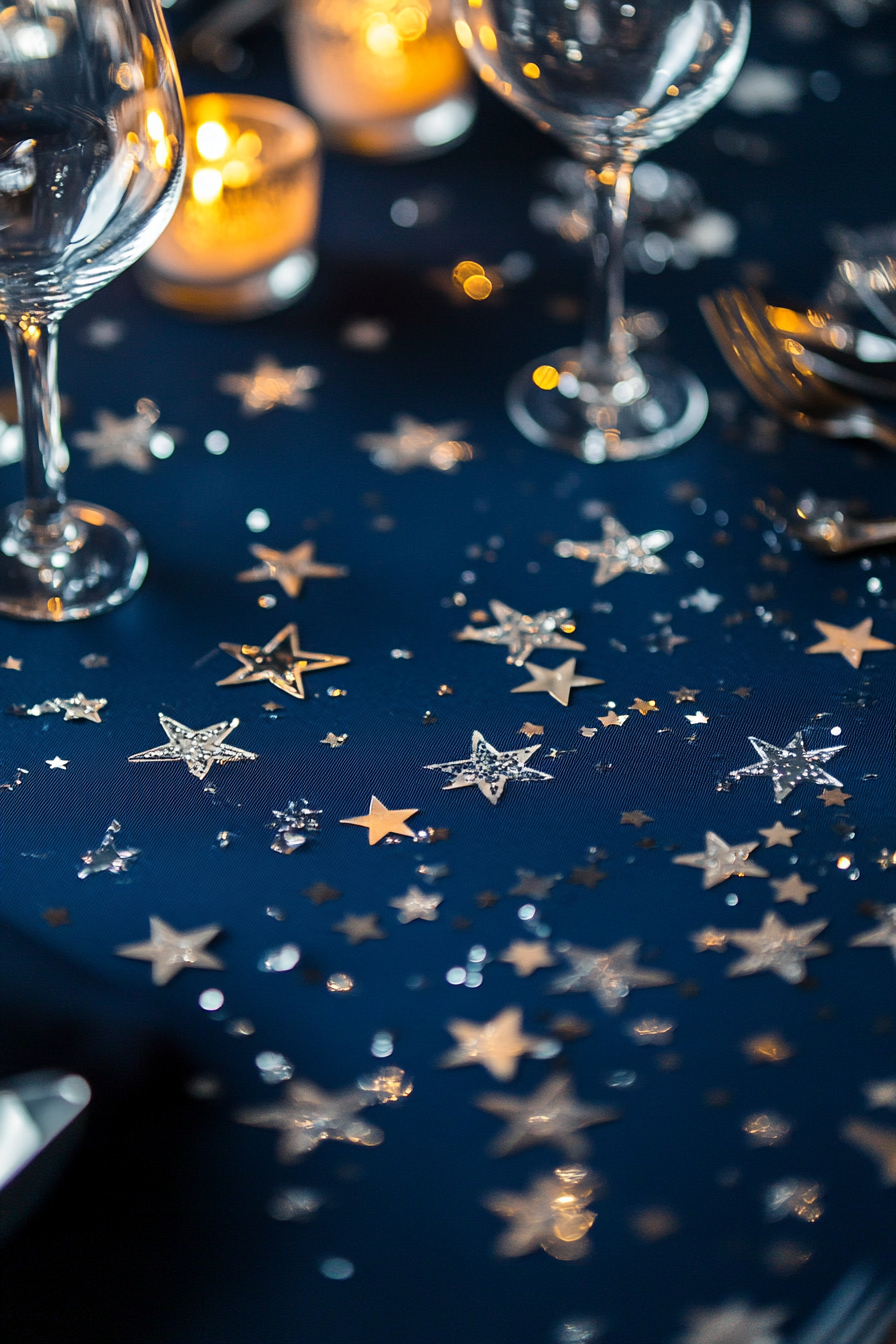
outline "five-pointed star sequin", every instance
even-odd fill
[[[117,956],[151,962],[153,983],[160,986],[165,985],[184,968],[209,969],[224,969],[224,963],[203,949],[221,932],[221,926],[215,924],[184,932],[178,931],[158,916],[150,916],[150,937],[147,941],[119,946],[114,950]]]
[[[840,786],[841,782],[821,768],[821,763],[826,762],[837,753],[844,749],[844,744],[806,751],[803,732],[799,731],[786,746],[780,747],[755,737],[748,739],[761,759],[758,763],[729,772],[729,778],[736,780],[752,776],[763,776],[771,778],[773,782],[775,802],[781,804],[798,784],[804,782]]]
[[[359,435],[356,440],[357,446],[370,454],[371,461],[381,469],[395,473],[401,473],[413,468],[422,466],[445,472],[453,471],[458,463],[472,459],[474,455],[472,447],[457,437],[465,430],[464,422],[447,422],[435,426],[418,420],[414,416],[403,414],[393,418],[393,433],[373,432]]]
[[[556,960],[552,955],[548,944],[542,940],[530,940],[516,939],[500,953],[498,958],[501,962],[513,965],[517,976],[528,977],[537,969],[556,965]]]
[[[792,848],[792,837],[803,833],[799,829],[785,827],[780,821],[776,821],[770,828],[758,828],[758,833],[765,837],[765,848],[780,846]]]
[[[655,700],[645,700],[640,697],[635,697],[634,702],[627,708],[636,710],[643,716],[653,712],[659,712]]]
[[[347,915],[339,922],[332,926],[332,931],[344,934],[349,944],[355,946],[369,940],[381,940],[386,938],[388,934],[379,927],[377,914],[373,913],[361,916]]]
[[[106,872],[120,873],[128,870],[129,864],[142,852],[136,848],[117,848],[115,842],[115,838],[122,828],[118,820],[112,820],[99,846],[95,851],[89,851],[82,856],[83,867],[78,871],[78,877],[84,879],[95,873]]]
[[[398,921],[405,924],[420,919],[430,922],[438,919],[438,907],[444,898],[438,893],[426,893],[414,884],[410,884],[404,896],[394,898],[389,901],[390,906],[398,910]]]
[[[52,907],[43,911],[41,917],[52,928],[72,924],[67,907]]]
[[[598,541],[581,541],[561,540],[554,547],[555,554],[563,558],[574,558],[591,563],[596,562],[593,584],[601,586],[627,572],[653,575],[669,571],[667,566],[654,554],[665,548],[673,539],[671,532],[657,529],[639,536],[632,534],[615,518],[606,514],[602,520],[603,537]]]
[[[778,1307],[754,1308],[744,1301],[734,1300],[713,1308],[699,1308],[690,1311],[686,1317],[687,1329],[685,1334],[678,1337],[678,1344],[782,1344],[782,1338],[777,1329],[787,1318],[787,1310]]]
[[[649,652],[662,652],[671,655],[675,648],[689,641],[688,637],[677,635],[668,624],[642,637]]]
[[[653,821],[653,817],[640,810],[635,810],[623,812],[620,817],[620,825],[631,825],[639,829],[645,825]]]
[[[557,944],[557,948],[569,964],[569,969],[553,979],[550,989],[552,993],[590,992],[601,1007],[612,1013],[620,1012],[631,989],[635,988],[667,985],[674,982],[675,976],[665,971],[651,969],[635,964],[641,944],[639,938],[625,939],[606,951],[567,944]]]
[[[408,819],[418,813],[419,809],[388,809],[377,797],[372,795],[368,814],[346,819],[340,819],[340,824],[349,824],[367,828],[369,844],[374,845],[388,835],[414,837],[414,831],[405,824]]]
[[[319,905],[339,898],[341,894],[340,890],[322,881],[317,881],[307,888],[303,890],[302,894],[310,899],[314,905]]]
[[[749,858],[760,842],[748,842],[732,845],[712,831],[706,831],[705,836],[704,851],[700,852],[675,856],[672,861],[676,864],[689,866],[703,869],[702,888],[709,889],[733,877],[768,877],[768,872]]]
[[[595,1188],[593,1178],[587,1169],[577,1165],[555,1169],[554,1174],[535,1177],[526,1191],[495,1191],[483,1198],[484,1206],[510,1224],[497,1240],[495,1251],[501,1257],[514,1257],[528,1254],[540,1247],[553,1257],[565,1261],[582,1259],[589,1253],[588,1232],[596,1216],[587,1206]]]
[[[685,714],[686,720],[693,725],[700,724],[705,724],[709,722],[709,718],[701,711],[697,710],[694,714]]]
[[[598,716],[598,720],[604,727],[615,726],[622,726],[630,716],[627,714],[619,716],[615,710],[609,710],[606,716]]]
[[[1,666],[6,670],[10,670],[21,671],[23,666],[23,659],[14,657],[12,655],[8,655]]]
[[[880,650],[892,650],[896,645],[871,635],[872,618],[867,618],[850,629],[817,620],[813,622],[816,628],[825,638],[804,651],[808,654],[841,654],[854,669],[860,668],[863,653]]]
[[[851,1119],[846,1122],[841,1130],[841,1137],[856,1147],[879,1165],[881,1183],[887,1186],[896,1184],[896,1130],[861,1119]]]
[[[536,649],[557,649],[583,652],[586,646],[566,637],[562,632],[562,626],[571,624],[571,610],[565,607],[549,611],[542,611],[530,616],[516,610],[502,602],[493,599],[488,605],[497,624],[480,628],[470,625],[454,635],[456,640],[480,642],[496,646],[506,646],[508,652],[506,661],[515,666],[523,666]]]
[[[707,926],[689,935],[690,940],[696,952],[700,953],[710,950],[717,952],[722,952],[728,947],[727,933],[713,926]]]
[[[53,758],[48,758],[45,762],[51,770],[65,770],[70,761],[62,758],[57,755]]]
[[[242,666],[215,684],[219,686],[241,685],[256,682],[269,682],[285,693],[301,699],[306,698],[302,675],[345,665],[350,661],[348,657],[310,652],[301,649],[298,629],[296,623],[290,623],[279,631],[262,647],[246,644],[220,643],[219,648],[237,660]]]
[[[845,807],[847,801],[852,798],[852,795],[843,791],[839,786],[835,788],[824,788],[818,798],[819,800],[823,801],[825,808],[834,806],[839,807]]]
[[[575,673],[576,659],[571,658],[555,668],[546,668],[531,662],[524,663],[525,670],[530,673],[533,680],[512,688],[512,693],[543,692],[547,693],[564,707],[568,706],[572,689],[593,685],[604,684],[603,680]]]
[[[160,712],[158,716],[160,723],[168,738],[168,742],[157,747],[130,756],[128,761],[136,763],[162,761],[184,761],[192,775],[203,780],[208,774],[212,765],[258,759],[256,753],[227,744],[225,740],[241,721],[237,718],[194,730]]]
[[[522,1009],[518,1007],[507,1007],[486,1023],[479,1023],[461,1019],[453,1019],[446,1025],[457,1044],[442,1055],[439,1065],[444,1068],[481,1064],[493,1077],[505,1082],[515,1077],[520,1056],[531,1054],[548,1043],[547,1038],[531,1036],[522,1032]]]
[[[863,933],[852,937],[849,941],[849,947],[889,947],[896,961],[896,904],[879,908],[877,915],[879,925]]]
[[[596,1105],[578,1100],[571,1076],[558,1073],[548,1078],[528,1098],[503,1093],[487,1093],[476,1098],[474,1104],[479,1108],[506,1121],[505,1127],[489,1147],[490,1156],[500,1157],[540,1144],[553,1144],[570,1160],[582,1159],[591,1147],[579,1130],[618,1119],[621,1113],[612,1106]]]
[[[682,686],[677,690],[669,692],[676,704],[688,702],[694,702],[700,693],[699,689],[693,689]]]
[[[575,867],[571,871],[566,880],[571,885],[578,885],[590,890],[595,889],[598,883],[607,877],[607,873],[598,869],[594,863],[588,865]]]
[[[320,383],[321,376],[319,370],[310,364],[285,369],[271,356],[264,355],[257,359],[254,369],[248,373],[227,373],[220,376],[217,382],[218,389],[225,394],[240,398],[242,413],[253,416],[259,415],[276,407],[306,408],[312,403],[309,391]]]
[[[767,911],[758,930],[727,930],[726,935],[729,943],[743,950],[748,954],[729,966],[726,973],[730,977],[746,976],[769,970],[790,984],[798,984],[806,978],[806,959],[826,955],[831,947],[822,943],[815,944],[813,940],[825,929],[829,921],[822,919],[795,926],[788,925],[773,911]]]
[[[531,870],[519,868],[515,870],[518,880],[516,885],[509,890],[509,895],[526,897],[537,900],[542,900],[549,897],[553,888],[561,879],[561,874],[555,874],[539,876]]]
[[[790,901],[800,905],[805,905],[809,896],[818,890],[817,886],[805,882],[798,873],[793,873],[782,879],[772,879],[770,885],[776,890],[775,903],[781,903]]]
[[[261,582],[273,580],[279,583],[283,591],[293,599],[300,596],[306,578],[326,578],[345,577],[349,572],[346,566],[319,563],[315,559],[316,542],[307,540],[286,551],[281,551],[259,544],[252,544],[249,548],[250,552],[260,563],[247,570],[242,571],[235,576],[239,582]]]
[[[879,1080],[871,1080],[863,1085],[862,1089],[869,1109],[884,1107],[896,1109],[896,1077]]]
[[[383,1141],[383,1132],[357,1114],[369,1106],[396,1100],[410,1092],[412,1086],[405,1082],[401,1070],[395,1069],[388,1080],[389,1088],[354,1085],[336,1092],[328,1093],[308,1080],[296,1079],[287,1082],[278,1099],[272,1105],[242,1109],[236,1116],[239,1123],[280,1130],[276,1153],[281,1162],[292,1163],[306,1156],[325,1140],[341,1141],[375,1147]],[[378,1085],[378,1079],[364,1080]]]
[[[453,779],[443,788],[454,789],[476,785],[484,796],[493,804],[497,804],[508,781],[551,780],[552,776],[528,766],[526,763],[534,753],[540,749],[539,745],[502,752],[487,742],[482,733],[477,730],[473,733],[470,757],[461,760],[445,763],[429,764],[425,768],[451,774]]]
[[[723,599],[722,595],[709,592],[705,587],[699,587],[695,592],[680,599],[678,604],[682,608],[693,608],[705,614],[712,613]]]
[[[149,442],[157,431],[155,427],[159,416],[158,407],[149,399],[141,399],[136,406],[137,414],[129,418],[121,419],[105,409],[94,413],[95,431],[78,431],[74,436],[75,445],[89,453],[91,466],[95,468],[120,464],[139,472],[148,472],[154,461]]]
[[[544,733],[544,726],[538,725],[526,721],[519,730],[520,734],[527,736],[527,739],[531,740],[532,736],[542,736]]]
[[[82,720],[97,723],[102,722],[99,711],[103,709],[108,702],[105,698],[89,699],[80,692],[69,698],[55,697],[54,703],[59,711],[64,711],[65,721],[76,720]]]
[[[347,734],[336,735],[330,730],[323,739],[320,739],[320,744],[335,748],[340,747],[348,738]]]

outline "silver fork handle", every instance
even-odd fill
[[[820,518],[793,528],[797,536],[815,549],[834,556],[872,547],[896,542],[896,519],[882,519],[865,522],[847,519]]]
[[[872,377],[857,371],[847,368],[824,356],[804,349],[803,353],[798,356],[799,363],[804,365],[814,373],[831,381],[867,396],[896,398],[896,382]]]

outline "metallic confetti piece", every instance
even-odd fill
[[[649,1015],[632,1021],[625,1026],[626,1034],[636,1043],[642,1045],[665,1046],[671,1043],[675,1031],[676,1023],[672,1020]]]
[[[397,918],[399,922],[406,924],[416,920],[431,922],[438,919],[438,906],[442,903],[443,897],[435,892],[426,893],[413,883],[408,888],[404,896],[392,898],[388,904],[399,911]]]
[[[267,682],[295,698],[305,699],[303,675],[344,665],[350,661],[347,657],[306,651],[301,649],[298,627],[293,622],[279,630],[263,647],[246,644],[221,643],[219,647],[239,662],[242,666],[215,684],[219,686],[240,685],[259,682]]]
[[[242,1109],[236,1116],[238,1123],[280,1130],[275,1153],[281,1162],[292,1163],[306,1156],[325,1140],[348,1142],[365,1146],[376,1146],[384,1140],[383,1132],[360,1116],[359,1112],[375,1104],[392,1102],[410,1094],[412,1086],[400,1069],[388,1068],[373,1077],[336,1092],[329,1093],[307,1080],[297,1079],[287,1082],[277,1102],[272,1105]]]
[[[452,472],[461,462],[471,460],[475,454],[471,445],[457,438],[465,429],[463,422],[446,422],[440,425],[430,425],[409,415],[398,415],[393,419],[393,433],[373,432],[357,436],[356,443],[361,450],[368,453],[373,464],[383,470],[395,473],[402,473],[415,467],[426,466],[442,472]]]
[[[10,670],[21,671],[23,666],[23,659],[14,657],[9,654],[0,666],[6,670]]]
[[[122,945],[115,949],[115,954],[122,957],[152,962],[152,983],[161,986],[166,984],[185,967],[200,969],[224,969],[224,963],[203,949],[221,932],[221,925],[214,924],[185,932],[180,932],[157,916],[150,916],[151,938],[145,942]]]
[[[213,764],[226,764],[237,761],[258,760],[257,754],[228,744],[224,741],[239,724],[238,718],[194,730],[160,712],[159,721],[168,738],[168,743],[128,757],[129,761],[135,763],[162,761],[184,761],[192,775],[201,780],[207,776]]]
[[[251,545],[248,550],[260,563],[252,568],[239,572],[236,577],[239,582],[262,582],[275,579],[287,595],[293,598],[299,597],[306,579],[345,577],[350,571],[343,565],[323,564],[315,560],[316,543],[309,539],[284,552],[258,544]]]
[[[83,865],[77,876],[82,879],[101,872],[122,873],[127,871],[132,861],[142,852],[136,848],[118,848],[115,843],[115,837],[121,832],[121,823],[112,819],[98,848],[83,855],[81,861]]]
[[[741,1043],[741,1049],[751,1063],[781,1063],[793,1058],[796,1052],[789,1042],[777,1031],[771,1031],[745,1038]]]
[[[348,738],[348,734],[344,734],[338,735],[330,731],[320,741],[321,745],[326,745],[332,748],[337,748],[344,744]]]
[[[586,646],[565,636],[575,629],[570,609],[564,607],[530,616],[516,610],[501,601],[493,600],[488,605],[497,624],[480,629],[470,624],[453,637],[459,641],[471,641],[506,647],[508,652],[506,661],[515,666],[523,666],[536,649],[559,649],[583,652]]]
[[[677,1337],[676,1344],[783,1344],[783,1338],[777,1329],[790,1315],[786,1309],[775,1307],[754,1309],[747,1301],[733,1300],[719,1306],[694,1309],[687,1314],[685,1333]]]
[[[749,1147],[779,1147],[788,1141],[793,1127],[790,1122],[774,1111],[752,1113],[743,1120],[741,1127]]]
[[[809,896],[818,890],[817,886],[806,882],[795,872],[783,879],[772,879],[770,884],[776,892],[775,899],[776,903],[791,901],[800,905],[805,905]]]
[[[770,828],[758,828],[758,833],[765,837],[765,848],[780,846],[792,848],[792,838],[802,833],[799,829],[785,827],[780,821],[776,821]]]
[[[372,795],[368,814],[346,819],[340,819],[340,824],[348,824],[367,828],[369,844],[373,845],[390,835],[414,837],[414,833],[405,823],[411,817],[417,814],[420,809],[388,809],[379,799]]]
[[[723,600],[722,595],[711,593],[704,587],[700,587],[695,592],[680,599],[679,606],[684,609],[693,608],[704,614],[712,613]]]
[[[687,637],[676,634],[669,625],[663,625],[660,629],[641,637],[649,653],[662,652],[671,655],[675,648],[690,641]]]
[[[728,778],[734,780],[753,776],[768,777],[773,781],[775,803],[782,803],[799,783],[808,782],[839,787],[842,783],[820,767],[844,748],[844,744],[807,751],[802,731],[796,733],[786,747],[778,747],[754,736],[748,739],[761,760],[755,764],[729,772]]]
[[[878,926],[863,933],[853,936],[849,941],[849,947],[889,947],[896,962],[896,904],[876,907],[875,916],[878,920]]]
[[[120,419],[109,411],[102,409],[94,413],[95,431],[78,431],[74,436],[74,444],[89,454],[91,467],[96,468],[119,464],[139,472],[149,472],[155,459],[169,456],[182,432],[171,427],[155,429],[160,413],[154,402],[147,398],[141,398],[135,405],[136,415],[126,419]]]
[[[274,1085],[290,1080],[294,1073],[294,1066],[284,1055],[273,1051],[261,1051],[255,1058],[255,1063],[259,1073],[261,1081],[269,1085]]]
[[[560,1150],[568,1160],[583,1159],[588,1153],[591,1146],[579,1130],[616,1120],[622,1115],[618,1108],[582,1102],[576,1095],[572,1078],[567,1074],[558,1073],[551,1076],[529,1097],[518,1097],[505,1093],[486,1093],[474,1099],[474,1105],[504,1120],[505,1128],[490,1145],[488,1151],[491,1156],[500,1157],[542,1144],[551,1144]]]
[[[295,943],[287,943],[278,948],[272,949],[263,954],[258,963],[258,969],[263,972],[284,973],[292,970],[300,963],[301,951]]]
[[[495,1251],[501,1257],[520,1257],[540,1248],[556,1259],[569,1261],[583,1259],[591,1251],[587,1234],[597,1216],[588,1206],[596,1188],[592,1174],[585,1166],[557,1167],[552,1174],[534,1177],[525,1192],[501,1191],[489,1193],[483,1200],[484,1206],[510,1224],[497,1240]]]
[[[555,668],[546,668],[529,661],[524,664],[525,670],[530,673],[532,680],[512,688],[511,694],[545,692],[564,707],[568,707],[572,688],[604,684],[602,679],[588,677],[575,673],[576,659],[572,658]]]
[[[683,686],[677,690],[669,692],[676,704],[690,702],[694,702],[696,698],[701,692],[697,689],[688,688]]]
[[[53,758],[48,758],[45,762],[51,770],[65,770],[70,761],[62,758],[57,755]]]
[[[321,382],[320,370],[309,364],[285,369],[272,356],[264,355],[257,359],[254,369],[248,373],[225,373],[217,379],[218,391],[240,399],[242,413],[249,416],[257,416],[279,406],[307,410],[314,402],[309,392]]]
[[[276,833],[270,847],[277,853],[288,855],[305,845],[309,837],[320,830],[319,818],[322,814],[321,810],[311,808],[305,798],[298,803],[291,800],[283,810],[273,810],[274,821],[268,824]]]
[[[538,876],[530,870],[522,868],[517,868],[516,873],[518,880],[516,885],[509,890],[508,894],[514,896],[526,896],[536,900],[543,900],[549,897],[554,886],[562,879],[562,875],[558,873],[542,876]]]
[[[842,1138],[857,1148],[873,1161],[878,1163],[881,1183],[886,1186],[896,1185],[896,1129],[890,1128],[861,1119],[849,1119],[842,1127],[840,1133]]]
[[[766,1219],[770,1221],[779,1221],[790,1215],[810,1223],[817,1221],[825,1211],[821,1200],[823,1189],[819,1183],[799,1177],[787,1177],[766,1188],[763,1199]]]
[[[553,776],[529,767],[526,763],[535,752],[541,748],[537,745],[521,749],[501,752],[489,743],[477,729],[473,734],[470,757],[447,763],[431,764],[423,767],[452,775],[450,782],[443,788],[454,789],[476,785],[489,802],[497,804],[509,780],[519,781],[550,780]]]
[[[632,938],[620,942],[607,951],[577,946],[564,942],[556,943],[556,950],[569,962],[569,969],[554,978],[549,989],[551,993],[590,992],[605,1012],[620,1013],[632,988],[669,985],[676,979],[671,973],[639,966],[635,961],[641,945],[640,939]]]
[[[812,941],[827,927],[828,919],[822,919],[796,926],[787,925],[774,911],[767,911],[758,930],[726,930],[726,937],[729,944],[744,950],[748,954],[728,967],[726,973],[729,978],[755,974],[766,970],[771,971],[790,984],[800,984],[807,975],[805,961],[810,958],[826,955],[831,951],[829,945]]]
[[[888,641],[877,638],[871,634],[872,618],[867,618],[851,628],[846,628],[816,620],[812,623],[825,638],[804,651],[808,654],[841,654],[853,669],[859,669],[864,652],[893,650],[896,645]]]
[[[656,556],[656,552],[665,548],[673,539],[672,533],[658,528],[641,536],[630,534],[624,526],[613,517],[605,515],[602,519],[603,536],[600,541],[573,541],[565,539],[555,543],[554,553],[562,558],[573,558],[597,565],[592,582],[599,587],[627,572],[654,575],[668,571],[668,566]]]
[[[635,810],[623,812],[620,817],[620,825],[631,825],[639,829],[645,825],[654,821],[654,818],[640,810]]]
[[[551,953],[549,945],[543,941],[516,939],[500,953],[498,959],[502,962],[513,965],[517,976],[529,977],[535,970],[556,965],[556,960]]]
[[[280,1189],[269,1200],[266,1207],[268,1214],[277,1221],[307,1221],[324,1205],[324,1198],[319,1192],[309,1188],[299,1187]]]
[[[759,842],[751,842],[732,845],[714,832],[708,830],[705,834],[704,851],[676,856],[672,859],[673,864],[695,867],[703,870],[702,887],[707,890],[734,877],[769,877],[768,872],[750,859],[750,855],[758,846]]]
[[[516,1076],[519,1058],[524,1055],[532,1055],[538,1047],[548,1043],[547,1038],[530,1036],[522,1032],[522,1008],[508,1006],[488,1022],[478,1023],[462,1019],[453,1019],[446,1025],[457,1044],[441,1056],[440,1067],[449,1068],[481,1063],[499,1081],[507,1081]]]
[[[387,933],[380,928],[377,913],[372,913],[361,916],[348,914],[338,923],[331,926],[332,931],[344,934],[349,944],[355,946],[369,940],[381,940],[387,937]]]

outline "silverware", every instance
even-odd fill
[[[864,256],[861,262],[846,258],[838,263],[837,270],[839,277],[852,287],[865,306],[887,330],[896,334],[896,255]]]
[[[799,429],[834,439],[857,438],[869,440],[896,451],[896,428],[866,405],[811,369],[800,357],[786,347],[787,340],[764,319],[764,301],[736,289],[717,291],[714,297],[703,296],[699,301],[701,311],[720,351],[734,374],[746,389],[764,406]]]
[[[866,520],[858,518],[848,512],[848,505],[842,501],[821,499],[809,490],[800,497],[795,507],[795,517],[789,525],[790,532],[815,550],[831,555],[840,555],[872,547],[896,542],[896,518]]]
[[[766,304],[764,313],[772,326],[785,335],[796,337],[806,345],[854,357],[864,363],[877,364],[896,362],[896,340],[857,328],[837,320],[829,314],[813,309],[803,313],[784,307]]]

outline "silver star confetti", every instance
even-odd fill
[[[758,930],[726,930],[727,942],[743,950],[748,954],[730,965],[726,972],[729,977],[752,975],[768,969],[790,984],[802,983],[807,973],[805,963],[807,959],[829,954],[831,948],[826,944],[812,942],[825,928],[829,921],[822,919],[795,926],[788,925],[774,911],[767,911]]]
[[[675,976],[665,971],[651,969],[637,965],[635,960],[642,944],[639,939],[631,938],[620,942],[607,950],[592,949],[565,943],[556,944],[556,950],[569,962],[569,969],[553,979],[550,989],[551,993],[590,992],[605,1012],[620,1013],[632,988],[669,985],[674,982]]]
[[[332,578],[348,576],[349,570],[343,565],[323,564],[315,560],[316,543],[307,540],[284,552],[259,544],[249,546],[250,553],[261,563],[247,570],[239,572],[236,577],[239,582],[265,582],[271,580],[278,582],[285,593],[292,598],[300,597],[305,579],[312,577]],[[288,626],[285,631],[296,628]]]
[[[296,1079],[287,1083],[281,1096],[273,1105],[243,1109],[235,1116],[239,1123],[259,1127],[272,1128],[280,1131],[276,1152],[278,1159],[285,1163],[292,1163],[306,1156],[325,1140],[340,1141],[374,1147],[383,1141],[383,1131],[357,1114],[362,1110],[374,1105],[392,1102],[410,1094],[412,1086],[399,1068],[387,1068],[340,1091],[329,1093],[307,1080]]]
[[[477,1107],[506,1121],[505,1127],[488,1149],[491,1156],[500,1157],[540,1144],[551,1144],[560,1149],[568,1160],[580,1159],[587,1155],[590,1145],[579,1130],[618,1119],[621,1113],[614,1107],[581,1102],[576,1095],[572,1079],[568,1074],[555,1074],[547,1079],[530,1097],[518,1097],[503,1093],[490,1093],[479,1096],[474,1103]]]
[[[498,1191],[485,1196],[483,1202],[490,1211],[505,1219],[509,1224],[496,1243],[496,1253],[502,1257],[514,1257],[528,1254],[540,1247],[556,1259],[569,1261],[583,1259],[590,1251],[587,1234],[597,1215],[587,1206],[595,1190],[594,1178],[587,1168],[579,1166],[557,1168],[552,1174],[533,1178],[526,1192]]]
[[[673,534],[667,530],[656,529],[640,536],[630,534],[620,522],[611,516],[605,516],[602,520],[603,538],[599,541],[584,541],[560,540],[554,547],[555,554],[563,558],[572,558],[596,564],[593,583],[599,587],[627,572],[654,575],[668,571],[668,566],[655,555],[673,541]]]
[[[398,910],[397,920],[404,924],[420,919],[430,922],[438,919],[438,907],[444,898],[436,892],[426,893],[413,883],[408,888],[404,896],[394,898],[389,901],[390,906]]]
[[[393,433],[365,433],[356,438],[357,447],[370,454],[372,463],[384,470],[399,474],[417,466],[427,466],[442,472],[451,472],[460,462],[471,460],[474,454],[471,446],[456,437],[465,430],[462,422],[449,422],[439,425],[430,425],[408,415],[397,415],[393,422]]]
[[[277,853],[288,855],[305,845],[310,835],[319,831],[321,811],[310,808],[306,799],[302,799],[301,804],[291,801],[284,810],[272,810],[275,821],[269,824],[276,832],[270,848]]]
[[[122,420],[107,410],[96,411],[94,418],[96,427],[95,431],[80,431],[74,435],[74,444],[90,454],[90,465],[94,468],[120,464],[142,473],[151,469],[155,455],[165,457],[170,455],[180,431],[154,429],[160,413],[155,403],[145,397],[136,402],[136,415]],[[153,447],[160,450],[154,455]]]
[[[304,365],[293,368],[284,368],[271,356],[264,355],[257,359],[254,370],[249,373],[226,373],[217,380],[217,388],[223,393],[240,399],[242,412],[246,415],[257,416],[279,406],[303,409],[310,407],[313,401],[308,392],[322,381],[320,371],[312,365]]]
[[[773,780],[775,802],[781,804],[800,782],[811,782],[818,784],[840,786],[841,782],[820,767],[825,762],[844,749],[844,744],[806,751],[803,732],[798,732],[785,747],[779,747],[754,737],[748,739],[761,759],[755,764],[732,771],[728,777],[737,780],[751,776],[769,777]]]
[[[555,668],[546,668],[530,661],[523,665],[532,678],[529,682],[513,687],[511,693],[545,692],[564,707],[568,706],[572,689],[589,686],[604,684],[603,680],[578,674],[575,672],[576,661],[574,657]]]
[[[118,848],[115,843],[115,838],[121,830],[121,824],[116,820],[112,820],[98,848],[83,855],[81,859],[83,866],[78,873],[78,877],[84,879],[94,874],[102,872],[122,873],[127,871],[130,864],[141,852],[138,848]]]
[[[221,932],[221,926],[215,924],[184,932],[178,931],[157,916],[150,916],[151,937],[148,941],[120,946],[114,950],[117,956],[152,962],[152,982],[160,986],[165,985],[185,967],[200,969],[224,969],[224,963],[203,949]]]
[[[506,646],[508,650],[507,662],[515,666],[523,666],[536,649],[559,649],[584,652],[586,646],[565,637],[564,626],[570,632],[575,628],[571,618],[572,614],[569,608],[563,607],[550,611],[542,611],[533,616],[526,615],[499,601],[489,601],[489,607],[497,624],[480,628],[470,625],[454,635],[458,641],[472,641]]]
[[[226,764],[232,762],[258,759],[258,754],[226,744],[225,740],[241,721],[237,718],[194,730],[159,712],[159,721],[168,738],[168,743],[130,756],[128,761],[136,763],[162,761],[184,761],[192,775],[203,780],[208,774],[213,764]]]
[[[470,757],[447,763],[437,763],[423,767],[452,775],[452,780],[443,788],[454,789],[476,785],[484,796],[493,804],[497,804],[508,781],[551,780],[553,776],[529,767],[526,763],[534,753],[540,749],[540,744],[517,750],[499,751],[487,741],[477,729],[473,734]]]
[[[896,904],[879,907],[877,917],[879,921],[877,927],[858,935],[853,936],[849,941],[849,947],[889,947],[896,961]]]
[[[736,876],[768,877],[768,872],[748,857],[758,846],[759,842],[731,845],[716,833],[708,831],[705,835],[704,852],[679,855],[673,858],[673,863],[703,869],[702,888],[708,889]]]
[[[788,1216],[793,1216],[810,1223],[817,1221],[824,1211],[821,1203],[822,1187],[816,1182],[797,1177],[790,1177],[782,1179],[766,1189],[764,1196],[765,1215],[768,1221],[779,1221]]]
[[[678,604],[682,609],[693,608],[705,614],[712,613],[723,600],[722,595],[711,593],[704,587],[700,587],[693,593],[680,599]]]

